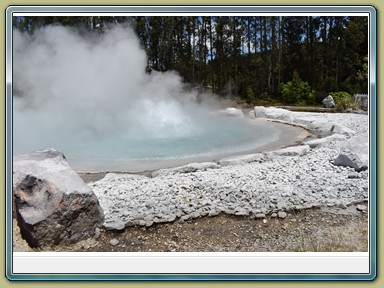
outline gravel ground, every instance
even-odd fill
[[[14,221],[14,252],[32,252],[45,251],[68,252],[202,252],[363,252],[368,251],[368,212],[357,210],[357,205],[352,205],[345,209],[341,209],[334,207],[325,209],[315,208],[288,213],[284,219],[277,217],[273,218],[269,216],[263,219],[252,219],[246,216],[238,216],[222,214],[214,217],[206,217],[185,221],[178,220],[172,223],[156,224],[149,227],[131,227],[121,231],[107,231],[101,228],[99,236],[78,242],[70,246],[59,245],[52,247],[46,247],[31,249],[28,245],[20,236],[16,221]]]
[[[368,171],[357,173],[354,169],[336,166],[331,163],[337,156],[343,141],[332,141],[320,147],[303,150],[304,145],[300,146],[301,152],[292,156],[282,156],[278,153],[271,152],[254,155],[243,163],[211,163],[207,166],[195,166],[182,170],[169,169],[154,173],[141,175],[123,174],[109,174],[102,180],[88,183],[96,194],[105,213],[104,227],[94,237],[69,246],[44,247],[33,251],[194,251],[347,251],[368,251],[368,219],[367,212],[368,190]],[[321,123],[325,124],[338,123],[358,133],[366,132],[368,125],[368,115],[329,113],[292,113],[299,118],[301,124]],[[17,226],[14,225],[14,251],[32,251],[20,238]],[[101,175],[83,174],[85,181],[95,181]]]

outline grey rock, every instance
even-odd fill
[[[325,98],[324,98],[322,102],[324,107],[329,108],[333,108],[335,107],[335,103],[333,97],[330,95],[329,95]]]
[[[287,213],[283,211],[279,211],[277,214],[278,217],[282,219],[285,219],[287,215]]]
[[[211,210],[208,215],[209,216],[211,217],[216,216],[220,214],[220,211],[216,210]]]
[[[368,170],[368,166],[364,165],[358,168],[355,168],[356,173],[357,172],[360,172]],[[365,174],[365,178],[366,177],[369,175]],[[364,176],[361,176],[361,178],[364,178]]]
[[[119,244],[120,243],[119,240],[114,238],[115,239],[112,239],[109,241],[110,245],[115,246]]]
[[[291,123],[293,123],[296,119],[294,115],[291,111],[284,109],[272,107],[267,108],[260,106],[255,106],[254,109],[255,117],[258,118],[265,118],[277,120],[286,122]]]
[[[170,215],[166,217],[166,219],[168,222],[172,222],[175,221],[176,217],[176,215]]]
[[[125,227],[130,227],[134,226],[134,225],[133,221],[128,221],[125,223]]]
[[[257,213],[255,216],[256,219],[262,219],[266,217],[266,215],[262,213]]]
[[[352,137],[344,143],[337,158],[332,162],[336,165],[353,168],[357,170],[365,169],[368,165],[368,160],[369,156],[368,149],[368,137],[367,132],[359,135]]]
[[[267,108],[266,108],[262,106],[255,106],[254,109],[254,117],[257,118],[266,118],[266,114]]]
[[[348,175],[348,179],[356,179],[361,178],[360,175],[353,174],[349,174],[351,175]]]
[[[96,226],[95,231],[94,238],[97,239],[99,238],[101,233],[99,228],[97,227]]]
[[[234,213],[236,214],[234,215],[241,216],[245,216],[249,215],[250,212],[245,209],[240,209]]]
[[[152,226],[154,222],[150,220],[148,220],[145,222],[145,226],[148,227]]]
[[[14,209],[21,235],[31,247],[50,246],[61,243],[68,244],[92,237],[96,228],[102,225],[104,218],[103,212],[96,196],[77,174],[70,168],[63,154],[53,149],[50,149],[13,157],[13,183]]]
[[[359,211],[367,211],[367,206],[365,205],[357,205],[356,209]]]
[[[330,132],[331,134],[335,134],[344,135],[348,137],[350,137],[356,134],[356,131],[353,130],[344,126],[337,124],[335,124],[331,126]]]
[[[126,223],[122,222],[124,221],[119,220],[115,222],[114,229],[120,231],[124,230],[126,226]]]

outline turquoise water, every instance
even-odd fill
[[[299,136],[301,131],[288,125],[277,124],[266,121],[236,118],[225,116],[201,114],[192,121],[187,117],[156,116],[157,121],[150,119],[147,124],[144,120],[148,118],[140,118],[140,122],[128,122],[132,124],[113,130],[111,125],[108,129],[87,129],[83,126],[79,126],[78,132],[74,129],[57,129],[57,123],[49,129],[31,129],[28,138],[24,129],[20,130],[16,118],[14,132],[14,154],[25,153],[52,147],[64,153],[71,167],[79,171],[144,171],[187,164],[193,162],[218,160],[226,156],[257,152],[284,146],[294,142]]]
[[[212,154],[227,153],[257,148],[279,139],[281,129],[273,125],[250,123],[244,120],[240,121],[234,119],[232,120],[225,120],[215,123],[206,123],[199,133],[187,136],[167,138],[165,137],[157,137],[132,138],[122,135],[110,135],[104,138],[99,138],[96,142],[86,144],[86,149],[79,147],[66,147],[66,154],[74,159],[90,159],[111,160],[115,159],[136,160],[162,160],[203,156],[207,156]]]

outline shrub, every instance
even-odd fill
[[[294,72],[293,76],[293,80],[288,82],[285,84],[280,84],[279,89],[280,93],[282,96],[284,101],[288,102],[289,103],[296,103],[301,105],[305,104],[308,100],[312,101],[313,95],[309,84],[308,83],[301,80],[297,72]]]
[[[338,111],[342,112],[349,108],[355,110],[359,109],[359,105],[354,101],[353,96],[346,92],[342,91],[338,92],[332,92],[329,94],[333,97],[335,104],[335,110]]]
[[[247,96],[247,100],[250,104],[251,103],[255,101],[255,98],[253,90],[251,86],[247,86],[246,92]]]

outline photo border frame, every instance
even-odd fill
[[[6,154],[6,243],[6,275],[9,280],[135,280],[177,280],[192,280],[196,281],[219,280],[305,280],[372,280],[376,277],[377,263],[377,177],[376,173],[377,165],[377,94],[376,78],[377,64],[377,23],[376,9],[372,6],[361,6],[355,5],[347,6],[339,5],[335,6],[323,5],[309,6],[295,5],[263,6],[243,5],[199,6],[195,5],[181,6],[170,5],[148,6],[133,5],[125,6],[109,6],[105,5],[91,6],[80,5],[76,6],[47,6],[43,5],[19,6],[14,5],[8,8],[6,12],[6,62],[7,66],[6,77]],[[12,13],[122,13],[190,13],[279,13],[369,13],[370,54],[369,61],[369,108],[370,152],[369,206],[370,232],[369,242],[370,250],[370,273],[362,275],[336,274],[317,275],[313,274],[225,274],[144,274],[95,274],[15,274],[12,270],[12,200],[12,106],[12,82],[8,81],[13,69],[9,70],[12,64]]]

